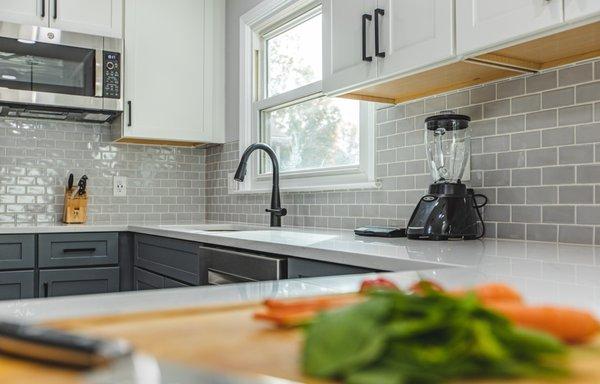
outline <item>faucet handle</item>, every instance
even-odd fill
[[[272,213],[278,216],[282,217],[287,215],[287,209],[285,208],[278,208],[276,209],[265,209],[266,212]]]

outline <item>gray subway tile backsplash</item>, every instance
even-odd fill
[[[0,126],[0,225],[30,225],[60,222],[62,217],[64,190],[68,173],[72,172],[77,179],[85,173],[89,178],[88,183],[90,196],[88,222],[99,224],[141,222],[163,223],[203,221],[205,216],[204,192],[204,151],[199,149],[128,145],[111,143],[109,126],[101,125],[1,118]],[[128,180],[128,196],[124,198],[113,197],[113,175],[127,176]]]
[[[311,209],[300,219],[284,218],[284,223],[351,228],[353,224],[405,225],[414,207],[430,182],[425,157],[422,123],[426,116],[445,108],[472,116],[472,142],[471,186],[488,196],[490,203],[484,210],[488,237],[600,244],[600,123],[600,103],[600,61],[571,65],[533,75],[527,75],[432,97],[382,109],[378,112],[377,151],[380,161],[377,176],[384,186],[380,191],[361,190],[343,199],[343,192],[314,192],[318,205],[323,205],[318,217],[310,214],[319,212],[318,208]],[[227,174],[235,170],[239,151],[237,141],[222,146],[206,149],[206,214],[208,219],[267,223],[268,217],[261,208],[268,203],[268,195],[227,195]],[[282,194],[284,206],[292,207],[300,205],[297,201],[310,194],[299,192]],[[318,196],[330,196],[325,205]],[[332,209],[326,208],[326,204],[335,205]],[[251,208],[245,210],[251,198]]]

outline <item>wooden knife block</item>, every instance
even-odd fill
[[[75,187],[66,190],[65,194],[65,198],[63,216],[63,222],[67,224],[76,224],[85,223],[87,219],[87,208],[88,200],[87,193],[80,195],[76,192],[79,189]]]

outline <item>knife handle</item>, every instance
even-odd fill
[[[79,368],[90,368],[107,364],[117,359],[131,354],[133,350],[131,345],[127,342],[122,340],[106,340],[88,337],[57,330],[28,325],[0,321],[0,353],[51,364]]]

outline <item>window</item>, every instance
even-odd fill
[[[281,186],[283,190],[299,190],[374,187],[374,106],[369,103],[349,99],[329,97],[322,93],[322,16],[320,2],[305,0],[266,0],[241,18],[241,55],[242,73],[240,95],[240,150],[257,141],[266,142],[273,147],[279,158],[281,173]],[[261,153],[250,166],[247,181],[240,185],[241,190],[251,192],[270,189],[271,164],[267,156]]]

